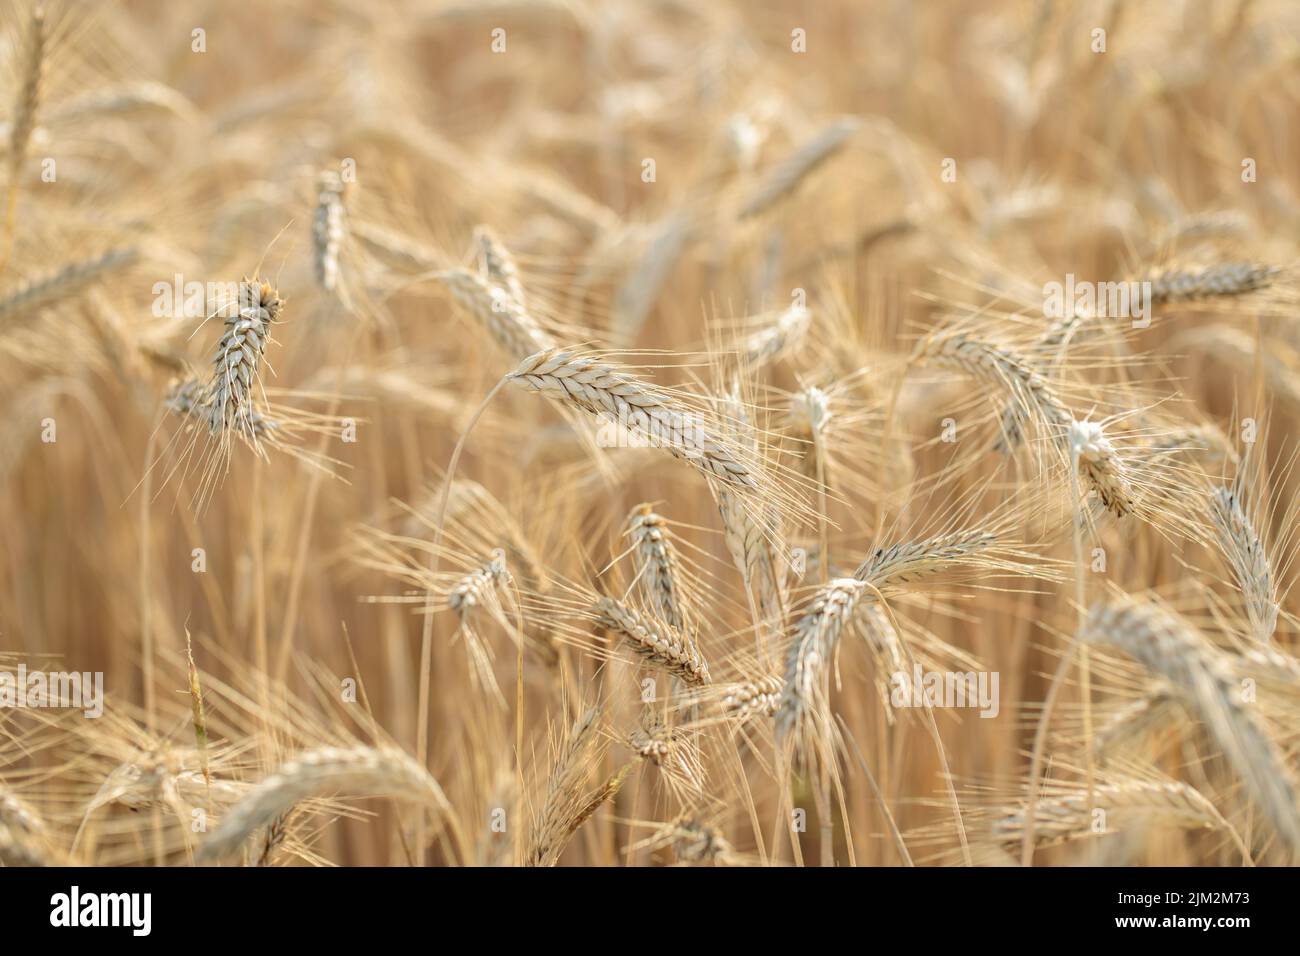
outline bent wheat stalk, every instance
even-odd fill
[[[1181,782],[1137,780],[1097,786],[1088,791],[1050,795],[1039,800],[1035,810],[1034,840],[1039,847],[1079,839],[1088,839],[1097,836],[1095,809],[1107,810],[1107,833],[1118,829],[1110,825],[1113,820],[1128,821],[1148,819],[1185,828],[1205,828],[1222,830],[1228,834],[1246,861],[1250,862],[1250,853],[1240,836],[1209,800],[1197,790]],[[991,822],[992,837],[1000,843],[1019,844],[1027,827],[1025,808],[1008,808]]]
[[[138,251],[133,247],[123,247],[110,250],[95,257],[68,263],[53,273],[26,281],[0,299],[0,321],[10,319],[24,312],[34,312],[79,293],[105,276],[128,266],[138,258]]]
[[[527,357],[507,378],[525,389],[537,392],[558,403],[597,416],[607,416],[639,433],[653,444],[688,462],[707,477],[732,486],[754,488],[757,483],[752,469],[699,422],[699,414],[674,401],[667,393],[595,357],[563,349],[548,349]]]
[[[454,269],[436,273],[434,277],[444,284],[458,305],[489,333],[500,348],[513,359],[518,361],[539,351],[554,348],[555,344],[520,302],[499,285],[492,285],[483,277],[464,269]]]
[[[594,609],[602,626],[624,638],[634,652],[647,663],[679,678],[688,685],[697,686],[710,683],[709,670],[693,641],[671,625],[655,619],[611,598],[605,597],[599,600]]]
[[[412,758],[395,748],[358,746],[351,748],[325,747],[303,753],[281,765],[279,769],[257,785],[235,805],[199,849],[195,858],[201,862],[219,861],[235,854],[250,836],[273,823],[297,804],[312,797],[341,792],[353,797],[387,796],[414,802],[441,813],[451,813],[451,807],[438,782]]]
[[[1171,684],[1187,706],[1198,715],[1253,799],[1291,849],[1300,849],[1300,814],[1295,783],[1275,742],[1240,699],[1240,689],[1227,657],[1184,622],[1155,605],[1128,599],[1092,606],[1080,638],[1086,643],[1113,645]]]

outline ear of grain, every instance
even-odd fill
[[[138,251],[131,246],[111,250],[92,258],[70,262],[53,273],[26,281],[0,298],[0,321],[11,320],[25,313],[32,313],[79,294],[91,285],[109,275],[126,268],[138,258]]]
[[[1300,849],[1300,809],[1297,805],[1297,788],[1275,742],[1240,697],[1240,689],[1226,657],[1184,622],[1157,606],[1130,599],[1094,606],[1090,609],[1082,634],[1084,641],[1114,645],[1175,687],[1185,704],[1200,718],[1249,794],[1291,849]]]
[[[802,305],[794,304],[778,315],[770,325],[753,333],[745,339],[740,348],[743,363],[748,367],[756,369],[776,360],[796,349],[808,333],[812,320],[812,313]]]
[[[491,284],[481,276],[464,269],[454,269],[435,274],[445,285],[458,305],[489,333],[498,346],[515,361],[555,347],[550,337],[520,303],[501,287]]]
[[[1071,423],[1069,434],[1071,450],[1077,456],[1079,473],[1092,488],[1104,506],[1119,518],[1133,513],[1135,495],[1128,471],[1100,423],[1075,421]]]
[[[1074,418],[1046,379],[1024,357],[974,335],[962,332],[934,336],[922,343],[916,354],[917,360],[923,364],[961,372],[996,388],[1005,393],[1019,421],[1030,420],[1038,424],[1059,441],[1063,431]]]
[[[833,655],[844,630],[850,625],[859,603],[868,590],[864,583],[853,578],[834,579],[817,592],[794,627],[791,644],[787,652],[782,693],[776,717],[777,739],[792,746],[796,757],[807,758],[820,730],[825,730],[829,704],[829,680]]]
[[[448,606],[454,610],[464,619],[476,608],[489,603],[492,593],[507,580],[508,574],[504,549],[496,549],[488,561],[459,580],[450,590],[447,597]]]
[[[738,491],[722,486],[716,494],[723,532],[724,544],[747,592],[753,594],[763,618],[775,620],[783,616],[786,584],[785,567],[778,555],[782,538],[782,517],[780,508],[769,508],[765,521],[759,522],[752,513],[752,507]],[[757,437],[736,386],[714,401],[726,438],[756,457],[758,453]]]
[[[337,289],[340,252],[346,237],[346,213],[343,199],[344,185],[339,174],[332,170],[324,170],[317,180],[318,196],[312,223],[314,262],[317,280],[323,289],[330,291]]]
[[[1271,640],[1277,625],[1279,609],[1273,574],[1267,551],[1244,508],[1236,488],[1219,486],[1212,489],[1210,496],[1210,514],[1220,549],[1246,602],[1246,609],[1255,639],[1265,643]]]
[[[45,67],[46,28],[44,6],[38,3],[33,9],[25,39],[22,57],[22,80],[14,106],[12,124],[10,128],[9,163],[11,181],[15,178],[26,156],[28,145],[35,125],[41,97],[41,85]]]
[[[773,717],[777,713],[785,680],[779,675],[774,674],[760,677],[754,680],[739,682],[726,686],[718,704],[720,712],[726,716],[742,723],[753,717]]]
[[[1138,281],[1151,282],[1151,300],[1153,304],[1245,295],[1269,287],[1282,269],[1252,262],[1237,261],[1216,263],[1206,266],[1176,266],[1149,272]]]
[[[228,429],[254,440],[259,426],[255,392],[260,383],[260,365],[270,339],[271,326],[279,317],[283,303],[274,287],[260,279],[245,279],[240,283],[238,301],[225,320],[225,326],[213,359],[213,372],[208,389],[207,404],[210,414],[210,429],[215,435]]]
[[[225,817],[199,848],[196,859],[201,862],[215,862],[232,856],[258,830],[271,824],[297,804],[312,797],[340,793],[353,797],[386,796],[413,802],[435,811],[448,812],[452,809],[437,781],[411,758],[395,748],[358,747],[349,748],[325,747],[303,753],[287,762],[251,790]]]
[[[203,698],[199,674],[193,655],[192,643],[188,629],[186,635],[186,650],[188,687],[191,699],[192,725],[205,783],[210,789],[212,781],[209,762],[207,721],[205,716]]]
[[[575,722],[562,746],[549,778],[545,799],[533,822],[524,860],[526,866],[550,867],[556,864],[574,833],[605,803],[617,794],[631,765],[624,766],[593,791],[587,789],[587,780],[603,749],[599,726],[601,708],[592,706]]]
[[[694,642],[686,635],[670,625],[611,598],[605,597],[598,601],[595,608],[600,625],[620,636],[635,654],[648,664],[680,678],[686,685],[696,686],[710,683],[709,669]]]
[[[526,389],[538,392],[555,401],[595,416],[605,416],[638,432],[655,445],[688,462],[708,477],[739,488],[753,488],[757,484],[752,469],[701,423],[699,414],[678,404],[666,394],[631,375],[593,357],[562,349],[549,349],[527,357],[509,376],[510,380]]]
[[[631,542],[632,556],[641,593],[649,609],[659,618],[680,631],[686,627],[685,598],[679,587],[678,557],[672,539],[672,532],[664,518],[654,512],[650,505],[640,505],[631,514],[627,533]]]
[[[735,865],[740,862],[739,855],[720,829],[697,817],[683,815],[661,830],[655,842],[670,842],[678,861],[692,865],[712,864],[719,866]]]
[[[1174,781],[1129,781],[1119,784],[1108,784],[1075,793],[1045,796],[1036,803],[1034,837],[1038,846],[1096,837],[1094,808],[1106,811],[1107,832],[1123,831],[1143,821],[1192,829],[1217,829],[1228,826],[1212,803],[1201,793],[1188,785]],[[1007,810],[992,821],[992,835],[999,843],[1018,843],[1022,838],[1025,825],[1025,810],[1017,808]]]
[[[739,210],[739,218],[744,219],[760,215],[796,189],[820,166],[837,153],[861,127],[861,122],[849,116],[835,121],[797,149],[770,171],[750,194]]]
[[[474,238],[478,252],[478,263],[480,274],[490,285],[494,285],[504,290],[522,310],[527,310],[527,302],[524,288],[513,256],[496,235],[488,226],[480,225],[474,229]]]
[[[614,314],[611,320],[611,338],[619,346],[629,346],[635,343],[639,334],[682,255],[694,231],[694,210],[687,207],[654,224],[649,242],[628,270],[627,275],[616,292]]]
[[[1002,418],[1004,447],[1012,447],[1020,441],[1023,424],[1030,421],[1037,423],[1058,448],[1072,460],[1076,450],[1080,474],[1109,510],[1119,518],[1134,513],[1133,489],[1121,459],[1099,423],[1077,421],[1045,377],[1024,357],[967,333],[935,335],[923,343],[914,356],[923,364],[960,371],[997,388],[1007,395],[1009,405]]]
[[[881,590],[916,581],[959,565],[972,563],[977,557],[995,546],[998,541],[997,534],[977,529],[965,529],[929,538],[903,542],[875,550],[855,571],[854,578]]]

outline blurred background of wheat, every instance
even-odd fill
[[[482,2],[21,2],[0,11],[6,217],[0,277],[0,519],[0,666],[104,672],[108,704],[99,721],[65,711],[0,711],[0,844],[8,860],[186,864],[219,825],[232,862],[369,864],[972,863],[1034,863],[1222,864],[1292,860],[1297,745],[1291,508],[1300,357],[1293,265],[1300,232],[1300,10],[1289,2],[879,3]],[[466,441],[431,573],[442,475],[481,398],[535,348],[508,346],[528,342],[610,350],[720,427],[744,407],[763,490],[744,493],[733,523],[781,516],[747,544],[781,565],[799,547],[808,567],[784,586],[744,588],[724,535],[728,488],[656,449],[599,447],[591,421],[511,386],[492,399]],[[157,316],[154,304],[176,277],[207,284],[260,276],[281,299],[250,406],[275,425],[187,416],[181,386],[208,381],[223,318]],[[799,654],[799,621],[827,579],[847,577],[878,548],[969,529],[991,536],[869,593],[820,672],[828,697],[795,701],[776,679]],[[1147,330],[1085,316],[1071,341],[1044,348],[1043,282],[1147,278],[1170,287]],[[891,661],[1000,674],[1000,714],[889,707]],[[666,623],[710,671],[702,697],[690,663],[661,652],[636,655],[593,607],[605,594]],[[1079,612],[1126,599],[1177,624],[1135,623],[1139,653],[1071,642],[1076,632],[1114,641],[1116,620]],[[816,730],[778,746],[772,712],[802,707]],[[1105,468],[1121,469],[1133,506],[1098,504]],[[1104,439],[1043,410],[1039,383],[1078,421],[1103,422]],[[736,703],[746,681],[768,694],[743,721]],[[1222,702],[1239,677],[1258,684],[1258,702]],[[1176,632],[1171,657],[1147,662],[1152,636]],[[1026,433],[1009,455],[994,448],[1009,422]],[[1025,378],[989,355],[1027,356]],[[1233,494],[1216,525],[1215,487]],[[1032,788],[1037,833],[1022,833]],[[1042,707],[1065,653],[1051,715]]]

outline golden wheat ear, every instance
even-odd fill
[[[1081,637],[1088,643],[1114,645],[1175,688],[1183,703],[1198,716],[1251,797],[1290,849],[1300,848],[1300,805],[1293,776],[1277,745],[1259,719],[1241,699],[1239,686],[1229,659],[1186,622],[1156,604],[1132,598],[1092,606]]]

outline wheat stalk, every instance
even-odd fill
[[[861,127],[860,121],[854,118],[846,117],[833,122],[771,169],[751,192],[748,198],[741,206],[738,214],[741,219],[751,218],[765,212],[783,198],[791,193],[820,166],[838,152]]]
[[[591,707],[575,721],[561,749],[549,778],[546,796],[541,808],[534,819],[524,858],[525,866],[554,867],[573,835],[603,804],[617,794],[631,765],[624,766],[594,791],[588,792],[585,785],[590,769],[602,752],[599,730],[600,707]]]
[[[34,312],[78,294],[106,276],[128,266],[138,258],[138,251],[133,247],[123,247],[110,250],[92,258],[70,262],[54,272],[38,278],[27,280],[0,298],[0,321],[13,318],[22,312]]]
[[[1210,496],[1210,514],[1221,550],[1246,601],[1246,609],[1255,638],[1262,642],[1270,641],[1276,628],[1279,610],[1276,588],[1267,551],[1242,505],[1237,488],[1219,486],[1212,489]]]
[[[664,518],[653,511],[650,505],[644,504],[637,507],[629,517],[627,533],[631,540],[631,550],[638,583],[646,603],[653,614],[681,632],[686,626],[686,618],[679,586],[678,556],[672,541],[672,532]]]
[[[312,223],[314,264],[317,280],[323,289],[334,292],[338,282],[339,256],[347,232],[345,207],[343,201],[344,185],[339,173],[333,170],[324,170],[317,180],[318,196]]]
[[[1269,287],[1282,270],[1278,268],[1251,262],[1238,261],[1217,263],[1202,267],[1172,267],[1151,271],[1143,275],[1139,281],[1151,283],[1151,304],[1243,295]]]
[[[444,813],[451,812],[450,804],[436,780],[407,754],[390,747],[355,746],[350,748],[324,747],[305,752],[287,761],[247,793],[229,812],[199,848],[195,858],[201,862],[219,861],[233,855],[253,833],[270,825],[296,805],[309,798],[342,791],[353,797],[388,796],[413,802]]]
[[[804,756],[813,736],[813,728],[809,726],[814,714],[828,706],[831,660],[843,632],[851,623],[860,600],[869,590],[869,585],[853,578],[839,578],[831,581],[817,592],[793,628],[793,639],[786,656],[783,686],[776,718],[778,741],[792,741],[797,755]]]
[[[757,485],[752,469],[702,424],[699,415],[673,400],[664,392],[617,368],[594,357],[563,349],[546,349],[525,359],[508,377],[513,382],[562,404],[596,416],[607,416],[620,423],[624,423],[676,457],[686,460],[708,477],[736,487],[753,488]]]
[[[1212,646],[1186,623],[1153,604],[1127,599],[1090,608],[1081,637],[1085,642],[1113,644],[1155,674],[1164,678],[1175,688],[1186,705],[1198,715],[1251,796],[1290,847],[1300,849],[1300,810],[1297,806],[1296,789],[1277,746],[1240,698],[1240,690],[1226,655]]]
[[[689,637],[672,626],[649,616],[612,598],[602,596],[594,607],[600,625],[622,637],[642,660],[679,678],[688,685],[697,686],[710,683],[709,670],[697,647]]]
[[[265,281],[245,278],[240,284],[235,310],[225,318],[223,333],[219,340],[213,360],[213,370],[205,403],[210,415],[209,428],[215,434],[231,429],[255,441],[260,417],[255,407],[255,384],[260,382],[259,367],[270,339],[271,326],[279,317],[283,304],[275,288]]]
[[[550,337],[516,299],[501,287],[492,285],[483,277],[464,269],[453,269],[434,274],[436,278],[443,282],[454,299],[475,321],[489,333],[500,348],[516,362],[541,351],[553,348],[554,344]]]
[[[1038,800],[1035,807],[1034,838],[1036,846],[1045,846],[1117,831],[1110,815],[1126,820],[1149,818],[1187,828],[1231,829],[1212,803],[1201,793],[1188,785],[1174,781],[1127,781],[1123,783],[1101,785],[1074,793],[1046,796]],[[1023,839],[1026,811],[1022,808],[1006,808],[991,823],[992,836],[1000,843],[1018,843]],[[1099,809],[1107,813],[1104,831],[1097,831],[1095,812]]]
[[[478,262],[480,273],[487,282],[504,290],[523,311],[528,308],[524,289],[515,260],[509,251],[490,228],[481,224],[474,229],[474,238],[478,251]]]

